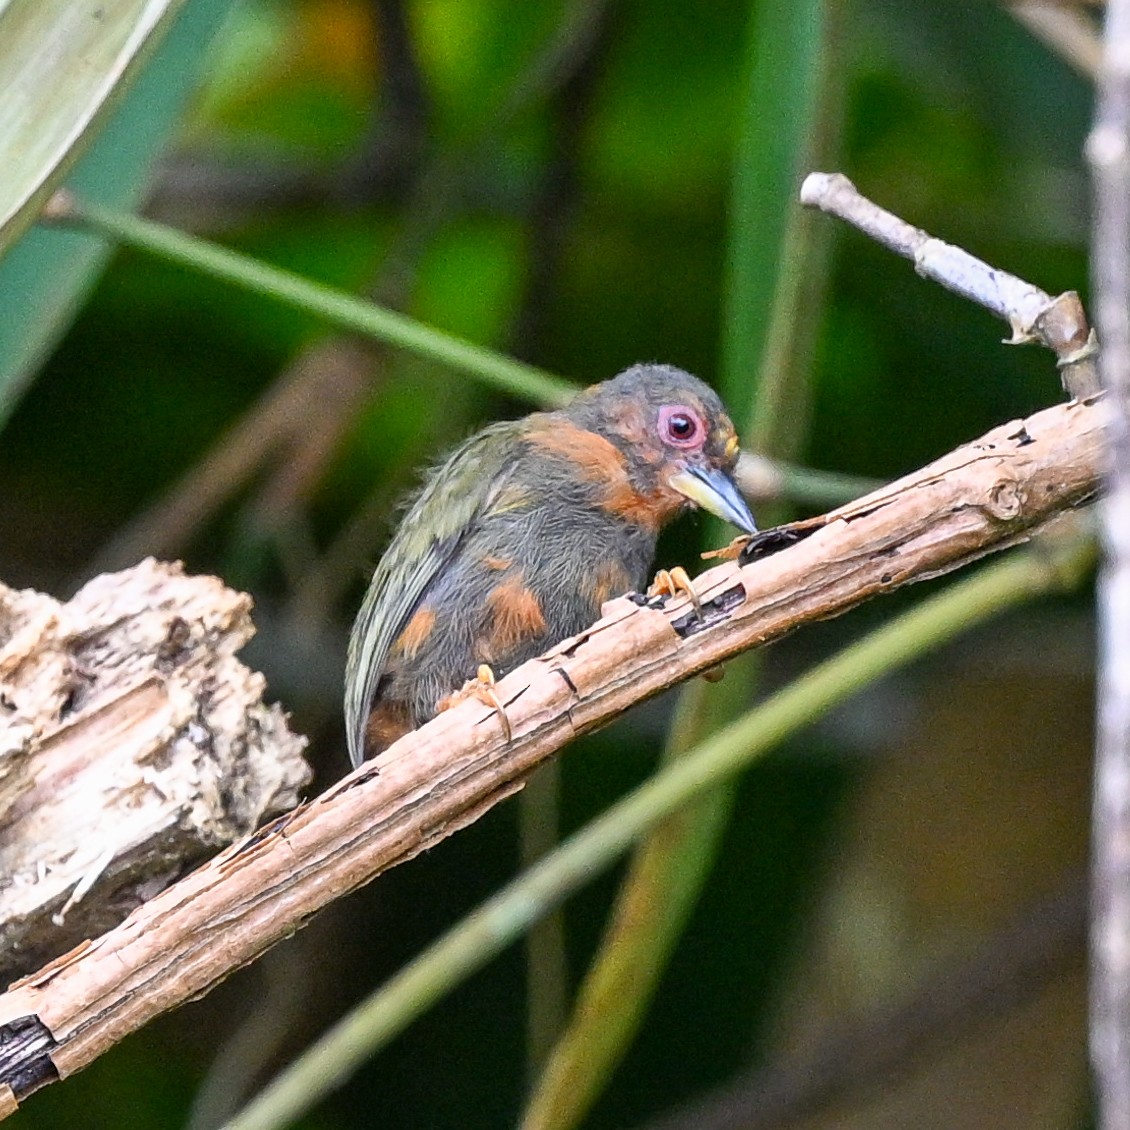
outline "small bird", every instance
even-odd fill
[[[660,529],[687,507],[698,506],[752,534],[756,525],[731,476],[740,449],[734,428],[718,396],[698,378],[670,365],[640,364],[584,391],[563,409],[490,425],[464,442],[426,478],[374,573],[350,636],[345,682],[345,717],[349,752],[354,767],[437,714],[475,676],[485,685],[597,620],[604,601],[646,585]]]

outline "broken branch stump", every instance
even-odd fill
[[[264,678],[239,662],[235,655],[253,633],[250,596],[227,589],[215,576],[186,576],[181,566],[147,559],[129,570],[96,577],[65,605],[42,593],[0,587],[0,975],[5,983],[113,926],[200,860],[252,830],[266,817],[293,807],[311,774],[301,755],[306,741],[290,732],[281,708],[263,704]]]

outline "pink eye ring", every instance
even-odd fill
[[[700,446],[705,436],[705,426],[699,414],[693,409],[683,405],[667,405],[660,409],[658,421],[658,430],[661,439],[666,443],[679,448],[688,448]]]

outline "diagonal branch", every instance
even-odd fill
[[[0,996],[0,1116],[36,1087],[79,1070],[123,1037],[163,1012],[198,996],[302,925],[317,910],[466,825],[518,788],[533,768],[577,735],[605,724],[633,704],[753,646],[778,638],[806,622],[835,616],[871,597],[943,573],[1018,541],[1058,514],[1087,503],[1097,492],[1106,414],[1102,401],[1076,401],[1010,422],[915,473],[837,512],[802,541],[747,565],[727,563],[703,573],[696,587],[705,607],[701,619],[685,599],[640,605],[625,597],[609,603],[599,623],[510,674],[497,685],[514,735],[507,744],[493,710],[468,700],[407,737],[302,808],[270,824],[140,907],[119,927],[69,953]]]

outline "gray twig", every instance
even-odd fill
[[[843,174],[812,173],[805,179],[800,192],[801,201],[845,220],[894,252],[912,261],[918,273],[981,305],[1008,322],[1012,332],[1009,344],[1037,342],[1055,352],[1064,388],[1074,400],[1096,395],[1100,389],[1096,364],[1097,344],[1077,292],[1069,291],[1055,297],[1005,271],[996,269],[960,248],[930,236],[864,197]]]
[[[1101,60],[1102,46],[1095,22],[1091,16],[1073,5],[1058,3],[1053,0],[1016,0],[1007,6],[1010,14],[1055,53],[1079,73],[1092,80],[1097,78]]]

